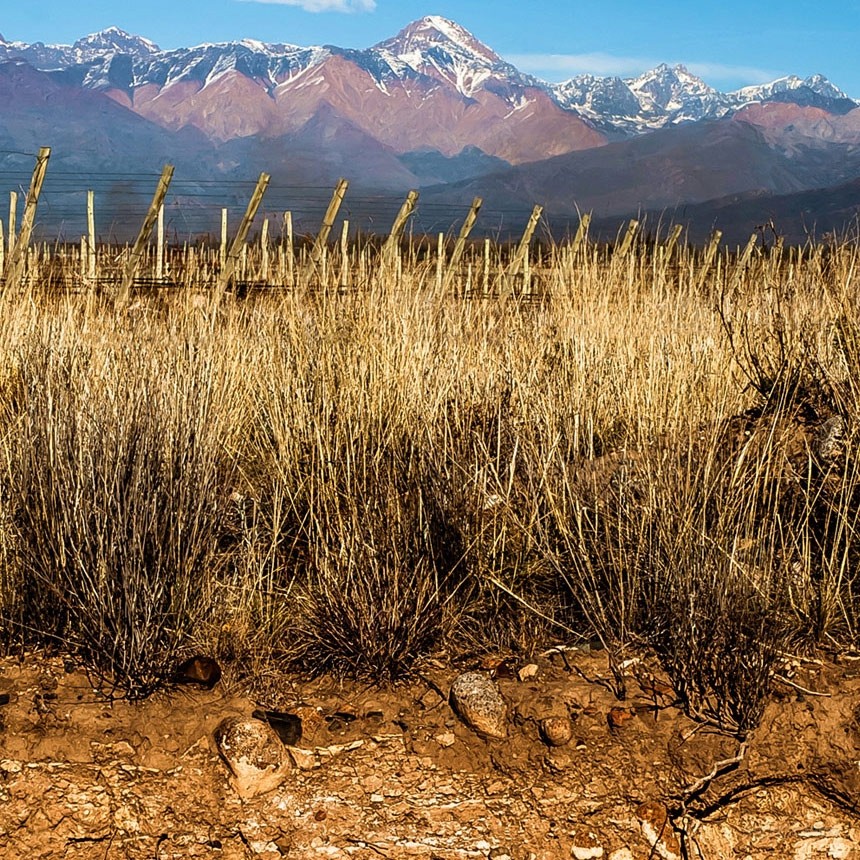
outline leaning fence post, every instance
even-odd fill
[[[722,236],[722,231],[718,230],[714,230],[712,237],[706,252],[704,261],[697,286],[700,289],[704,284],[720,243]]]
[[[18,284],[23,276],[26,266],[30,239],[35,220],[36,210],[45,176],[51,151],[50,147],[41,147],[38,154],[26,200],[24,214],[19,235],[10,256],[7,284]]]
[[[591,213],[585,213],[581,216],[578,228],[570,247],[569,252],[571,257],[575,256],[579,248],[586,239],[592,218]]]
[[[402,233],[419,197],[419,192],[415,190],[410,190],[395,219],[388,237],[383,245],[381,256],[383,267],[389,265],[395,257],[400,238]]]
[[[159,182],[145,218],[125,268],[121,290],[117,303],[120,307],[125,305],[129,301],[134,279],[147,241],[158,216],[158,212],[167,193],[174,171],[174,166],[169,164],[164,166]]]
[[[349,185],[345,178],[339,179],[323,219],[322,225],[314,243],[311,254],[311,258],[314,263],[319,262],[323,250]]]
[[[621,245],[618,250],[618,256],[622,258],[625,257],[630,250],[632,246],[638,230],[639,225],[639,221],[633,218],[629,223],[626,233]]]
[[[543,211],[543,207],[539,205],[534,206],[534,207],[508,271],[505,292],[510,292],[513,287],[513,280],[517,273],[521,272],[534,233]]]
[[[254,191],[250,199],[244,216],[226,259],[225,265],[219,276],[216,299],[219,300],[226,290],[235,270],[236,264],[241,254],[249,231],[270,180],[270,175],[261,173]]]
[[[445,287],[449,286],[451,281],[455,275],[465,248],[466,242],[471,231],[477,219],[483,200],[479,197],[475,197],[471,205],[470,210],[465,219],[455,244],[451,259],[448,265],[448,272],[445,281]]]

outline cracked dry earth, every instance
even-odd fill
[[[722,761],[738,755],[737,741],[691,722],[673,704],[662,705],[645,671],[622,704],[594,680],[608,673],[602,654],[575,654],[535,660],[535,669],[508,662],[477,667],[494,676],[508,707],[507,738],[484,740],[460,722],[443,697],[458,673],[439,664],[427,664],[420,680],[388,690],[289,677],[264,702],[250,698],[228,676],[211,691],[183,688],[137,703],[109,701],[94,692],[85,674],[52,656],[0,660],[0,854],[4,858],[331,858],[494,858],[613,858],[737,857],[860,858],[860,673],[855,662],[794,665],[793,683],[829,696],[811,695],[780,683],[742,762],[686,798],[683,793]],[[213,729],[228,715],[249,717],[260,704],[301,715],[303,735],[291,753],[294,764],[280,788],[246,801],[237,796],[213,740]],[[550,748],[540,739],[539,723],[548,716],[570,717],[574,729],[569,744]]]

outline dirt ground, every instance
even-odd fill
[[[110,701],[95,692],[85,673],[56,656],[0,660],[0,839],[2,858],[328,858],[508,858],[512,859],[725,857],[860,858],[860,725],[860,661],[793,663],[790,683],[781,682],[740,764],[729,764],[711,781],[697,782],[738,753],[738,741],[689,720],[641,672],[623,704],[600,681],[608,676],[605,654],[574,652],[534,660],[536,675],[520,680],[521,663],[476,666],[494,674],[508,706],[508,738],[483,740],[460,721],[443,697],[458,672],[431,661],[418,681],[389,690],[285,677],[263,701],[247,697],[228,673],[212,691],[183,687],[139,703]],[[227,715],[249,715],[259,706],[289,711],[302,717],[303,735],[292,755],[295,765],[280,788],[249,801],[238,798],[212,739],[213,728]],[[540,719],[569,715],[574,735],[567,745],[551,748],[540,738]]]

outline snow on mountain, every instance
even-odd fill
[[[804,107],[817,107],[835,114],[845,114],[856,108],[858,103],[849,97],[822,75],[817,74],[803,79],[793,75],[781,78],[765,85],[746,87],[729,94],[740,106],[765,102],[788,102]]]
[[[0,59],[22,58],[40,70],[57,72],[87,88],[126,93],[130,104],[134,92],[151,85],[159,89],[189,82],[197,89],[221,86],[223,77],[233,72],[261,86],[271,97],[294,87],[333,86],[321,68],[329,61],[343,60],[365,72],[376,89],[388,96],[394,86],[420,101],[442,86],[471,101],[493,94],[509,112],[547,111],[539,101],[547,96],[564,111],[583,118],[595,128],[615,136],[629,136],[668,126],[727,116],[750,104],[774,101],[819,108],[837,114],[848,112],[858,105],[820,74],[804,79],[793,76],[727,93],[718,91],[680,65],[663,65],[632,79],[581,75],[559,84],[547,84],[517,70],[463,27],[441,16],[429,15],[408,25],[396,35],[366,50],[267,43],[251,39],[163,51],[153,42],[113,26],[80,39],[71,46],[7,42],[0,36]]]
[[[87,62],[98,59],[106,55],[125,54],[141,59],[160,52],[160,48],[153,42],[142,37],[132,35],[117,27],[113,26],[87,36],[75,42],[72,48],[80,62]]]
[[[479,89],[494,81],[518,89],[541,86],[537,80],[521,73],[458,24],[443,17],[432,15],[413,22],[393,37],[377,44],[368,53],[377,55],[387,60],[392,68],[408,69],[416,73],[441,79],[454,86],[463,96],[470,97]]]
[[[588,74],[575,77],[563,83],[548,87],[550,93],[559,105],[568,110],[576,112],[592,121],[597,127],[612,131],[619,131],[632,134],[642,130],[642,121],[640,117],[642,107],[638,99],[626,82],[617,77],[599,77]]]
[[[579,76],[563,83],[549,86],[550,93],[562,107],[582,113],[590,118],[601,127],[629,134],[641,133],[670,125],[723,116],[731,110],[731,100],[688,71],[683,65],[662,65],[635,78],[624,80],[614,77]]]
[[[764,101],[774,98],[774,96],[792,92],[805,87],[818,94],[835,100],[848,99],[847,95],[835,86],[823,76],[819,74],[803,79],[793,75],[780,78],[770,83],[762,85],[744,87],[729,94],[744,103]]]
[[[628,85],[642,107],[642,113],[647,117],[653,117],[661,124],[700,120],[724,108],[724,96],[691,73],[682,64],[672,67],[662,63],[657,68],[629,81]]]
[[[776,101],[786,101],[802,106],[819,107],[834,113],[846,113],[859,105],[822,76],[817,75],[804,79],[794,76],[786,77],[765,85],[748,87],[729,93],[722,93],[692,74],[682,65],[662,65],[633,79],[622,80],[616,77],[604,78],[582,75],[560,84],[548,85],[550,94],[565,109],[579,112],[606,130],[634,134],[684,123],[725,117],[753,103]]]

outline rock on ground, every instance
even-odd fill
[[[239,717],[227,717],[215,728],[214,737],[219,751],[231,772],[234,786],[241,797],[248,798],[269,792],[280,786],[292,767],[286,749],[275,732],[268,724],[258,720]]]
[[[450,693],[451,704],[466,724],[475,731],[492,738],[506,738],[507,706],[494,682],[478,672],[469,672],[461,675],[454,681]]]

